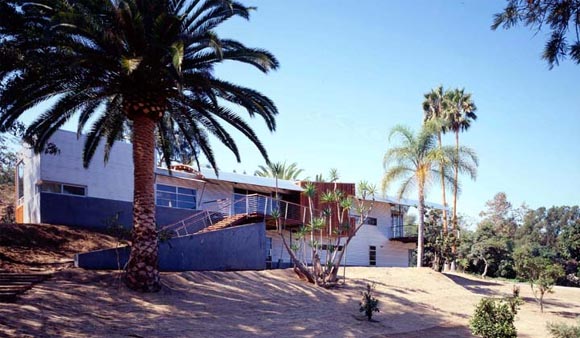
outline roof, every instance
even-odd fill
[[[392,204],[402,205],[416,207],[418,206],[418,202],[417,200],[407,199],[401,198],[401,199],[393,197],[386,196],[384,197],[375,198],[375,201],[387,203]],[[443,210],[443,205],[435,203],[429,202],[425,202],[425,207],[441,210]]]
[[[275,189],[276,187],[276,179],[267,177],[261,177],[257,176],[234,173],[219,171],[219,178],[215,173],[213,169],[202,168],[201,172],[206,180],[212,180],[225,181],[234,183],[245,184],[267,187]],[[296,182],[288,180],[278,179],[278,188],[281,189],[293,191],[304,191]]]

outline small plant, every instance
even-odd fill
[[[364,312],[365,316],[367,317],[368,321],[371,321],[374,312],[380,312],[379,307],[378,309],[379,300],[373,296],[374,288],[374,283],[371,287],[371,284],[367,284],[366,290],[362,294],[363,296],[360,305],[359,312]]]
[[[520,287],[516,285],[513,285],[512,293],[512,297],[506,297],[505,299],[507,303],[508,303],[513,314],[516,315],[518,311],[520,306],[524,303],[520,296]]]
[[[473,317],[470,321],[470,327],[473,334],[486,338],[508,338],[517,337],[517,332],[514,323],[515,315],[509,302],[504,299],[484,298],[477,304]]]
[[[580,337],[580,319],[577,326],[572,325],[568,325],[563,323],[548,323],[547,326],[548,330],[552,337],[557,338],[576,338]]]

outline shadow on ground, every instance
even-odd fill
[[[368,280],[351,280],[344,286],[331,291],[296,280],[291,271],[203,272],[169,273],[163,275],[164,287],[158,294],[145,294],[129,291],[120,282],[119,274],[111,272],[92,272],[80,270],[69,270],[58,274],[51,280],[40,285],[26,295],[16,304],[8,304],[0,308],[0,335],[28,337],[205,337],[266,337],[273,336],[296,337],[310,336],[325,337],[470,337],[468,328],[449,323],[449,319],[462,314],[442,311],[427,300],[412,302],[412,296],[426,297],[426,291],[383,286],[377,291],[377,296],[381,300],[382,312],[376,315],[377,322],[357,321],[360,294]]]

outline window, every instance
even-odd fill
[[[366,217],[364,224],[372,225],[377,226],[377,218],[371,217]]]
[[[156,184],[156,205],[174,208],[189,209],[196,210],[196,190],[188,188],[178,187],[160,184]]]
[[[71,195],[82,196],[86,196],[86,187],[82,186],[72,185],[63,183],[51,182],[43,182],[39,187],[41,192],[53,193],[60,194]]]
[[[23,178],[24,172],[23,163],[21,160],[17,165],[17,184],[18,198],[19,200],[24,197],[24,182]]]
[[[376,246],[369,246],[369,265],[372,266],[376,266]]]

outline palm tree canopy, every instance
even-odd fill
[[[456,89],[446,93],[446,98],[448,102],[448,111],[445,118],[447,119],[449,129],[455,132],[466,131],[471,126],[471,122],[477,119],[475,112],[478,109],[473,101],[470,93],[466,93],[464,89]]]
[[[424,94],[424,100],[422,104],[424,115],[424,122],[437,120],[444,121],[447,112],[448,106],[448,102],[446,99],[446,92],[441,85]],[[445,133],[444,126],[442,126],[438,129]]]
[[[254,175],[262,177],[269,177],[287,180],[298,180],[303,171],[303,169],[298,168],[295,162],[288,165],[285,160],[284,162],[279,162],[271,163],[266,166],[260,165],[254,173]]]
[[[78,133],[84,132],[86,125],[91,123],[83,155],[84,166],[88,165],[100,141],[104,138],[106,158],[115,140],[123,133],[123,126],[137,114],[145,114],[157,122],[158,139],[168,140],[177,129],[192,148],[198,147],[213,167],[217,168],[208,136],[212,135],[232,151],[239,162],[240,156],[237,145],[223,124],[231,125],[253,143],[267,161],[266,150],[251,127],[224,103],[228,102],[245,108],[251,117],[257,115],[263,118],[269,130],[274,131],[277,109],[271,100],[257,91],[222,80],[214,76],[214,65],[229,60],[248,64],[265,73],[278,67],[277,59],[266,50],[249,48],[236,41],[218,37],[213,28],[233,17],[248,18],[252,9],[232,0],[78,0],[40,0],[33,2],[21,0],[5,0],[0,3],[0,130],[7,130],[26,111],[49,99],[53,105],[35,119],[27,129],[24,138],[39,152],[54,132],[74,116],[78,116]],[[164,157],[169,160],[172,156],[168,154]]]
[[[408,191],[417,186],[426,187],[432,180],[436,180],[438,175],[433,175],[439,172],[437,167],[440,162],[449,163],[445,158],[451,149],[438,149],[435,134],[435,128],[432,123],[428,123],[423,126],[420,132],[416,135],[408,128],[404,126],[395,126],[391,131],[389,137],[390,142],[396,137],[400,142],[393,147],[389,148],[384,157],[383,164],[385,171],[382,181],[382,189],[384,193],[391,184],[397,181],[402,181],[397,194],[399,198],[403,197]],[[445,171],[445,178],[451,180]]]

